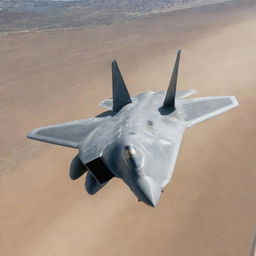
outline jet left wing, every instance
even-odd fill
[[[227,111],[239,105],[237,101],[235,96],[222,96],[218,97],[210,97],[198,98],[182,100],[180,102],[180,109],[182,113],[184,121],[187,123],[187,127],[190,127],[196,124]]]
[[[79,144],[85,137],[89,135],[91,131],[104,122],[108,118],[104,117],[105,118],[93,118],[80,120],[69,122],[53,125],[37,128],[33,129],[28,135],[27,137],[33,139],[45,142],[73,148],[78,148]]]

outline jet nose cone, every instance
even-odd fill
[[[139,192],[139,199],[146,203],[147,204],[154,207],[156,206],[160,198],[161,191],[161,187],[152,179],[148,177],[141,177],[136,181]]]

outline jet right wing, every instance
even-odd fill
[[[239,105],[237,101],[235,96],[222,96],[218,97],[209,97],[189,99],[181,100],[180,103],[180,108],[183,115],[184,120],[187,124],[187,127],[190,127],[196,124],[227,111]]]
[[[93,130],[109,118],[104,117],[102,118],[92,118],[63,123],[59,124],[42,127],[33,129],[28,135],[27,137],[33,139],[45,142],[73,148],[78,148],[80,142],[88,136]]]

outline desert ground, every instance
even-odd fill
[[[5,34],[0,36],[0,137],[1,141],[0,156],[0,255],[9,256],[121,255],[232,256],[249,255],[251,241],[256,225],[256,54],[256,4],[252,1],[240,1],[167,13],[157,14],[142,18],[104,26],[34,33]],[[134,95],[144,91],[159,91],[167,88],[177,48],[182,50],[178,86],[179,90],[196,89],[199,96],[235,95],[240,103],[239,107],[186,130],[171,183],[167,185],[157,208],[151,208],[138,201],[129,189],[120,179],[114,179],[93,197],[84,192],[84,177],[72,182],[68,174],[70,162],[77,153],[75,149],[61,147],[26,139],[26,135],[32,128],[62,122],[92,117],[105,110],[96,105],[102,100],[111,97],[111,81],[110,62],[115,58],[118,62],[130,92]]]

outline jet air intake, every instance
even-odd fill
[[[99,157],[85,164],[93,176],[97,181],[98,183],[103,184],[107,182],[114,177],[114,174],[112,173],[104,162],[102,158],[103,157]]]

